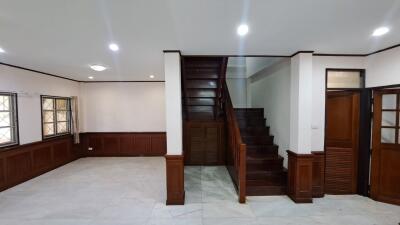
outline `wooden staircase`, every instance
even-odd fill
[[[241,136],[243,141],[247,145],[246,166],[246,196],[269,195],[282,195],[286,194],[287,171],[283,166],[283,158],[278,153],[278,146],[273,144],[274,137],[269,134],[269,127],[265,126],[266,119],[264,117],[264,113],[262,108],[245,108],[241,109],[234,109],[239,126]]]
[[[227,57],[182,57],[182,74],[183,102],[184,120],[215,120],[219,119],[224,115],[222,106],[223,94],[223,83],[225,80],[225,74],[227,61]]]

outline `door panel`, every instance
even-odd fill
[[[400,204],[400,150],[399,123],[400,89],[388,89],[386,90],[374,91],[374,108],[373,131],[373,143],[371,171],[371,197],[376,200],[396,204]]]
[[[326,163],[325,178],[325,192],[329,194],[355,194],[357,191],[357,164],[358,152],[359,118],[360,96],[358,92],[344,91],[332,91],[327,92],[326,105],[326,123],[325,146]]]

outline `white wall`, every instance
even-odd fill
[[[73,96],[79,96],[79,83],[67,80],[49,76],[16,68],[3,65],[0,65],[0,91],[5,91],[16,92],[18,95],[18,108],[19,130],[20,144],[24,144],[43,140],[42,139],[41,122],[41,106],[40,95],[48,95],[68,97]]]
[[[387,85],[400,84],[400,47],[399,47],[379,53],[366,57],[366,86],[369,87],[383,86]]]
[[[169,53],[164,53],[164,60],[165,82],[165,92],[166,100],[165,98],[166,110],[165,117],[166,121],[167,143],[167,155],[182,155],[183,151],[183,141],[182,118],[182,104],[181,81],[181,76],[180,53],[176,52],[171,52]]]
[[[247,105],[247,79],[245,78],[227,78],[226,81],[231,99],[235,108],[245,108]]]
[[[321,56],[313,56],[313,65],[312,92],[312,119],[311,123],[312,129],[311,137],[312,135],[311,151],[324,151],[324,145],[325,113],[325,84],[326,68],[336,68],[359,69],[365,69],[365,57],[343,57]],[[369,77],[369,71],[366,71],[366,76]]]
[[[133,82],[128,83],[81,83],[81,107],[83,114],[81,119],[83,132],[148,132],[165,131],[165,102],[164,83],[160,82],[155,83]]]
[[[251,107],[256,108],[264,108],[264,114],[267,120],[267,125],[270,126],[270,131],[273,136],[274,134],[274,143],[279,146],[279,154],[285,158],[284,166],[287,166],[287,155],[286,150],[289,150],[290,126],[290,60],[286,59],[257,73],[252,77],[250,79],[249,90],[251,98]]]

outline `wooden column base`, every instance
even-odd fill
[[[298,154],[288,150],[288,195],[294,202],[299,203],[312,203],[312,189],[313,179],[312,181],[313,173],[312,175],[313,169],[313,158],[314,158],[312,154]]]
[[[184,185],[184,157],[181,155],[166,155],[166,172],[167,192],[167,196],[166,205],[184,205],[185,196]]]

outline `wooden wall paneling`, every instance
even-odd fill
[[[52,146],[53,152],[53,161],[55,166],[59,166],[65,164],[71,160],[71,152],[70,154],[71,146],[70,148],[71,142],[72,141],[64,139],[59,141],[54,142]]]
[[[312,154],[298,154],[288,150],[288,195],[294,202],[299,203],[312,203],[312,186],[313,181],[312,180],[313,158],[314,158]]]
[[[5,160],[4,158],[0,158],[0,190],[2,190],[6,185],[6,179],[5,170],[6,172],[5,168],[6,166],[5,164]]]
[[[166,136],[165,132],[142,132],[138,133],[132,132],[108,132],[106,133],[84,133],[82,139],[83,145],[83,149],[87,156],[164,156],[166,153]],[[88,147],[92,147],[94,149],[92,151],[88,151]]]
[[[134,151],[133,145],[134,141],[134,139],[133,135],[129,134],[121,134],[120,136],[119,134],[120,144],[120,152],[121,156],[133,156],[137,155]]]
[[[134,137],[134,151],[138,153],[138,155],[144,156],[145,155],[149,154],[151,150],[151,139],[149,135],[147,134],[135,134]]]
[[[29,179],[32,169],[31,171],[32,165],[32,160],[31,153],[29,149],[25,149],[21,151],[16,151],[9,155],[6,159],[6,166],[7,164],[6,170],[7,182],[11,185],[13,185],[24,181],[28,179]]]
[[[103,136],[103,155],[105,156],[109,156],[120,155],[120,138],[119,134],[107,134]]]
[[[49,170],[53,165],[52,160],[53,162],[53,157],[52,148],[50,144],[42,144],[44,145],[40,145],[36,148],[33,148],[32,152],[33,158],[33,171],[36,173],[40,173]]]
[[[313,151],[312,153],[313,157],[312,178],[312,194],[313,198],[319,198],[324,196],[325,174],[325,153],[322,151]]]
[[[184,181],[184,159],[183,155],[166,155],[166,168],[167,190],[167,196],[166,205],[183,205],[185,200]]]
[[[161,155],[165,155],[166,153],[166,135],[164,134],[157,134],[151,136],[151,155],[159,156]]]

